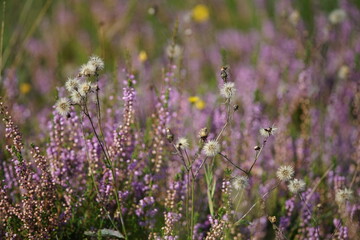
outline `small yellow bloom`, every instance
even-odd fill
[[[144,50],[140,51],[140,52],[138,57],[141,62],[145,62],[146,61],[148,57],[146,52]]]
[[[195,107],[200,110],[203,110],[205,107],[205,102],[204,101],[200,99],[200,100],[195,103]]]
[[[199,4],[195,6],[192,11],[192,15],[193,19],[197,22],[204,22],[208,20],[209,18],[209,10],[207,6],[203,4]]]
[[[205,108],[205,103],[202,99],[197,96],[192,96],[188,98],[188,101],[193,104],[194,104],[197,109],[201,110]]]
[[[28,94],[26,93],[30,92],[31,88],[31,85],[28,83],[21,83],[20,86],[20,92],[23,94]]]
[[[188,100],[190,103],[195,103],[200,100],[200,98],[196,96],[191,96],[193,97],[189,97]]]

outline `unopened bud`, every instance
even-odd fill
[[[205,126],[205,128],[202,128],[199,132],[199,137],[202,139],[200,140],[206,141],[206,140],[208,136],[208,130]]]
[[[275,223],[276,221],[276,216],[269,216],[268,219],[271,223]]]
[[[170,144],[171,143],[172,143],[174,139],[174,135],[168,127],[166,130],[166,137]]]

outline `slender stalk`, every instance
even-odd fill
[[[249,173],[243,169],[234,164],[228,157],[220,152],[218,154],[224,158],[229,162],[235,167],[243,172],[247,175],[249,175]]]
[[[204,164],[208,157],[205,157],[203,161],[201,163],[199,167],[195,173],[195,178],[196,178],[200,170]]]
[[[86,143],[85,132],[83,124],[83,115],[81,115],[81,119],[80,117],[83,138],[85,142],[86,153],[87,159],[90,165],[89,151]],[[92,168],[90,168],[90,173],[92,182],[96,192],[97,196],[101,196],[100,195],[95,179],[94,174]],[[106,208],[102,205],[100,204],[104,211],[107,215],[107,216],[115,229],[119,231],[119,230]]]
[[[191,230],[190,235],[192,240],[193,238],[193,232],[195,220],[194,217],[194,201],[195,201],[194,197],[195,181],[194,183],[195,179],[193,178],[192,177],[191,186],[191,227],[190,232]]]
[[[280,185],[280,183],[279,181],[276,185],[267,192],[261,197],[261,200],[259,200],[253,204],[247,212],[236,222],[235,223],[234,225],[236,226],[236,225],[240,224],[241,221],[252,211],[254,207],[262,201],[263,201],[264,198],[274,190]]]
[[[256,152],[254,161],[251,166],[249,170],[248,169],[247,173],[249,176],[250,174],[252,170],[252,169],[256,163],[261,153],[267,142],[267,140],[269,137],[270,136],[266,137],[265,137],[263,141],[262,145],[259,151]]]
[[[108,167],[110,168],[113,180],[113,186],[114,194],[117,205],[119,212],[122,229],[124,233],[125,239],[128,239],[126,231],[126,228],[123,219],[122,212],[122,208],[119,200],[116,183],[116,176],[114,168],[111,161],[110,160],[105,149],[101,140],[97,132],[92,119],[89,113],[86,102],[87,99],[85,97],[85,100],[83,112],[87,117],[89,120],[93,131],[96,137],[105,156],[107,163]]]

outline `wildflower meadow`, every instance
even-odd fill
[[[299,240],[360,240],[360,0],[210,0],[206,1],[172,0],[141,1],[137,0],[0,0],[0,239],[17,240],[73,239],[226,240],[292,239]]]

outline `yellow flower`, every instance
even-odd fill
[[[205,107],[205,102],[204,101],[200,99],[200,100],[195,103],[195,107],[200,110],[203,110]]]
[[[141,62],[145,62],[147,59],[147,53],[143,50],[141,51],[140,52],[138,58]]]
[[[205,103],[202,99],[197,96],[192,96],[188,98],[188,101],[193,104],[194,104],[197,109],[202,110],[205,108]]]
[[[207,6],[203,4],[199,4],[195,6],[192,11],[192,15],[193,19],[197,22],[204,22],[208,20],[209,18],[209,10]]]
[[[191,96],[193,97],[189,97],[188,100],[190,103],[195,103],[200,100],[200,98],[196,96]]]
[[[28,94],[26,93],[30,92],[31,88],[31,85],[28,83],[21,83],[20,86],[20,92],[23,94]]]

